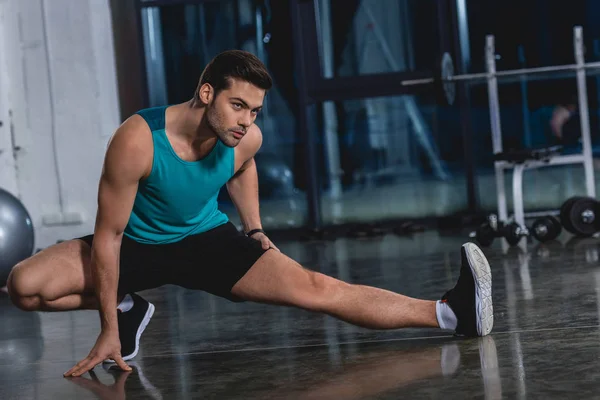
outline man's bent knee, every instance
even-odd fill
[[[38,310],[40,306],[40,299],[35,287],[35,283],[22,264],[17,264],[11,271],[7,280],[7,288],[9,296],[14,305],[23,310],[28,311]]]
[[[39,296],[21,297],[16,297],[11,296],[11,300],[14,305],[18,308],[24,311],[41,311],[41,300]]]

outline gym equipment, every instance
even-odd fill
[[[589,237],[600,231],[600,221],[597,217],[600,207],[600,203],[593,198],[578,196],[571,198],[564,202],[560,210],[560,216],[562,224],[566,230],[578,237]]]
[[[500,223],[495,215],[490,215],[487,222],[479,226],[475,232],[474,232],[469,236],[476,238],[476,239],[480,245],[486,247],[491,245],[495,239],[503,236],[503,224]]]
[[[29,213],[20,201],[7,191],[0,189],[0,287],[5,286],[9,274],[14,265],[32,255],[34,248],[34,231],[32,222]]]
[[[496,71],[496,60],[494,36],[489,34],[486,39],[486,58],[487,72],[482,74],[470,74],[451,76],[451,81],[466,80],[476,81],[484,78],[487,82],[496,181],[498,212],[498,220],[504,224],[508,222],[508,215],[504,177],[505,170],[513,170],[512,182],[514,215],[511,221],[521,229],[517,229],[515,225],[506,225],[509,242],[518,241],[523,237],[529,235],[525,222],[526,217],[541,217],[551,213],[531,213],[525,215],[523,201],[523,174],[525,170],[557,165],[583,165],[586,187],[586,195],[590,198],[595,198],[596,193],[592,154],[586,80],[586,70],[600,70],[600,63],[585,63],[582,28],[576,25],[573,32],[574,55],[576,63],[571,65],[545,67],[504,71]],[[564,79],[565,75],[558,72],[567,72],[568,77],[575,73],[578,92],[578,106],[581,130],[582,153],[563,155],[561,146],[515,151],[503,151],[498,86],[499,79],[508,80],[516,78],[516,82],[524,76],[542,77],[546,79],[559,77]],[[569,225],[566,229],[578,235],[587,235],[594,225],[587,221],[596,216],[587,211],[584,220],[579,219],[575,226]],[[538,224],[540,238],[544,228]]]
[[[259,178],[259,191],[261,195],[269,198],[278,197],[286,198],[292,196],[295,190],[294,185],[294,179],[293,172],[282,157],[271,153],[260,153],[255,156],[257,171]]]
[[[578,59],[575,64],[529,68],[525,68],[501,71],[496,71],[495,69],[480,73],[471,73],[454,75],[454,70],[453,61],[449,53],[443,53],[439,68],[436,68],[441,76],[404,80],[400,82],[404,86],[434,85],[437,91],[445,94],[446,99],[449,105],[452,105],[455,99],[456,87],[456,82],[463,81],[470,83],[477,83],[488,82],[492,79],[496,81],[500,80],[505,83],[515,82],[519,82],[523,76],[528,76],[528,80],[545,80],[551,78],[559,79],[568,76],[574,72],[578,73],[582,70],[595,70],[600,69],[600,62],[580,63]],[[581,38],[582,28],[579,26],[574,27],[576,41]],[[489,34],[486,38],[489,47],[490,41],[493,47],[494,36]],[[495,61],[498,57],[494,54],[492,54],[495,67]],[[577,47],[581,43],[575,43]],[[580,53],[583,58],[583,51]],[[488,57],[488,67],[490,60]]]
[[[514,246],[518,244],[521,238],[525,237],[529,235],[529,231],[525,228],[518,224],[513,222],[506,225],[503,230],[504,234],[504,238],[505,238],[509,245]]]
[[[588,197],[595,197],[595,182],[592,158],[589,115],[587,104],[587,94],[583,44],[583,36],[581,27],[574,27],[574,43],[576,64],[572,66],[552,67],[543,68],[543,71],[576,70],[583,150],[581,154],[561,155],[561,147],[557,146],[533,150],[526,150],[518,152],[503,152],[498,93],[498,83],[496,75],[494,42],[493,37],[488,36],[486,51],[487,67],[490,75],[488,82],[488,94],[490,106],[490,115],[495,163],[496,180],[498,203],[498,214],[501,221],[507,220],[508,216],[504,179],[504,170],[513,169],[513,192],[514,222],[525,228],[525,216],[523,205],[523,174],[526,169],[540,168],[553,165],[583,164],[585,173],[586,188]],[[529,73],[527,69],[520,71],[525,74]]]
[[[484,247],[490,246],[496,238],[502,237],[506,239],[507,243],[512,246],[517,245],[522,238],[532,236],[542,243],[551,241],[557,238],[560,234],[562,230],[561,224],[554,216],[544,216],[536,219],[530,228],[515,222],[505,223],[499,221],[496,215],[490,215],[486,223],[479,226],[476,231],[471,233],[471,237],[476,239],[479,244]]]
[[[560,221],[552,216],[545,216],[535,220],[530,229],[533,236],[535,238],[540,242],[547,242],[551,241],[555,239],[561,234],[562,228]]]
[[[486,72],[478,73],[455,75],[452,60],[449,54],[444,54],[439,68],[440,76],[436,77],[402,81],[404,86],[433,84],[437,91],[445,93],[447,102],[453,104],[456,82],[461,81],[472,83],[487,82],[493,149],[495,157],[495,169],[498,205],[498,219],[503,222],[508,220],[508,214],[504,181],[504,170],[513,169],[513,192],[514,222],[520,229],[513,225],[506,225],[508,238],[510,242],[527,235],[525,223],[525,214],[523,208],[523,174],[525,170],[554,165],[583,164],[585,175],[587,197],[595,198],[595,181],[593,168],[586,80],[586,71],[591,71],[596,74],[600,73],[600,62],[585,63],[582,26],[574,26],[573,39],[575,64],[497,71],[496,66],[495,40],[493,35],[486,36]],[[502,146],[501,120],[498,93],[498,82],[517,82],[522,80],[526,75],[528,79],[539,79],[562,78],[575,76],[578,90],[578,108],[580,117],[582,148],[581,154],[562,155],[560,146],[531,150],[504,152]],[[569,225],[569,229],[579,235],[587,235],[593,224],[584,221],[583,224]],[[481,243],[490,241],[491,233],[487,227],[479,227],[479,236],[483,239]],[[544,229],[538,223],[539,236]],[[589,220],[591,213],[587,213],[585,219]]]
[[[454,70],[453,61],[449,53],[445,52],[443,55],[441,65],[441,75],[443,83],[443,89],[445,97],[449,105],[451,105],[454,103],[456,94],[456,85],[453,80]]]

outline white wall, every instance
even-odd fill
[[[4,42],[0,39],[0,186],[12,193],[18,193],[18,188],[16,178],[15,163],[14,159],[8,101],[8,82],[6,58],[6,52]],[[4,4],[0,2],[0,28],[6,18],[4,14],[5,10]],[[0,36],[4,37],[4,32],[0,29]]]
[[[0,0],[0,8],[4,17],[0,22],[0,50],[5,56],[0,62],[6,63],[5,80],[0,73],[0,121],[7,113],[6,105],[12,114],[12,144],[6,123],[0,130],[0,150],[13,147],[14,151],[0,152],[0,185],[19,196],[31,214],[36,231],[36,248],[42,248],[61,240],[92,232],[95,218],[97,187],[107,141],[119,124],[119,109],[109,0]],[[16,173],[8,172],[13,154],[16,161]]]

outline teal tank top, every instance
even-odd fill
[[[218,209],[217,198],[220,190],[234,174],[234,149],[225,145],[219,140],[210,153],[200,160],[191,162],[181,159],[175,152],[167,138],[165,130],[165,117],[166,107],[155,107],[137,112],[147,123],[151,129],[154,147],[153,163],[150,175],[140,182],[130,218],[123,234],[138,242],[154,244],[161,244],[177,242],[188,236],[207,231],[228,222],[228,217]]]

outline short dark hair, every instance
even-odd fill
[[[265,66],[260,59],[251,53],[240,50],[229,50],[219,54],[213,58],[205,68],[200,78],[194,97],[198,99],[201,86],[207,83],[211,85],[215,91],[215,97],[220,91],[228,89],[231,85],[231,79],[238,79],[246,81],[266,91],[272,88],[272,79]]]

